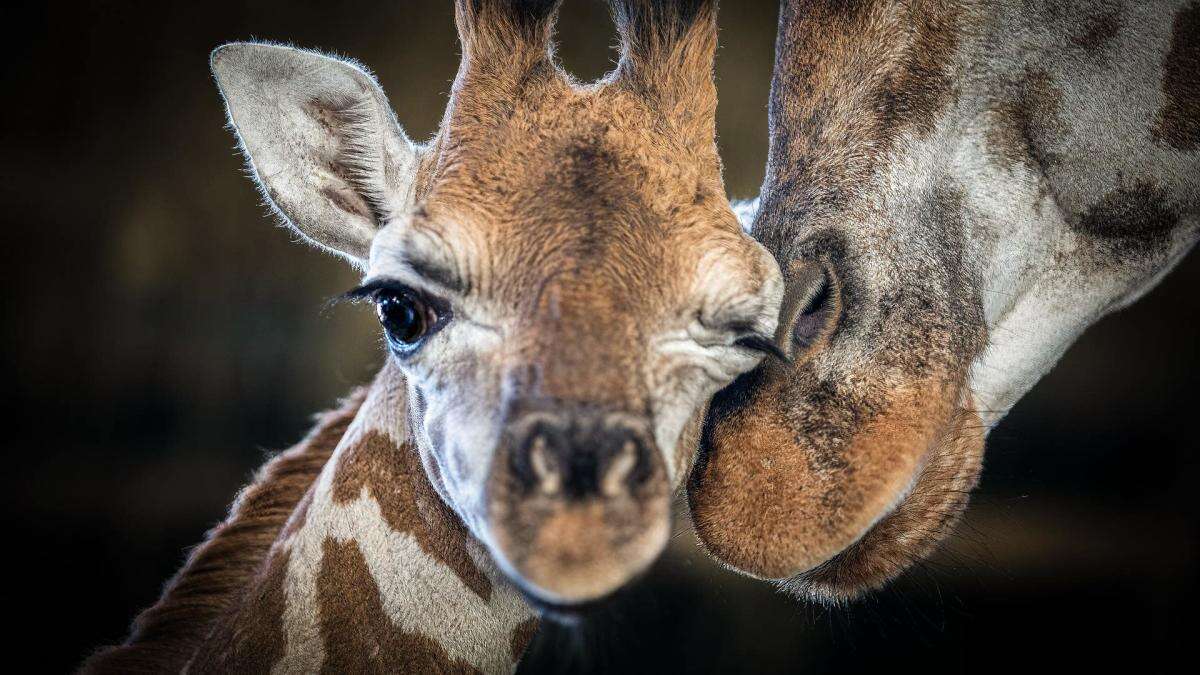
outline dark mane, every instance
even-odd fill
[[[191,552],[185,565],[166,586],[159,600],[137,616],[125,644],[100,649],[82,665],[80,672],[93,673],[180,672],[212,629],[214,623],[253,578],[288,519],[319,474],[358,411],[366,394],[361,388],[346,398],[338,409],[320,415],[316,425],[302,442],[272,458],[258,470],[253,481],[237,495],[227,518],[209,532],[204,541]]]

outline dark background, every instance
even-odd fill
[[[68,671],[94,646],[120,640],[136,610],[147,605],[269,450],[286,447],[303,435],[311,415],[372,374],[382,355],[369,311],[348,307],[325,310],[326,299],[352,286],[356,278],[342,263],[299,244],[269,219],[241,170],[207,66],[208,50],[225,41],[255,36],[352,55],[375,69],[412,138],[429,138],[442,111],[458,54],[448,2],[331,3],[266,1],[177,8],[166,3],[58,5],[8,14],[3,75],[3,350],[5,410],[3,508],[6,616],[15,626],[8,654],[32,653],[43,671]],[[1200,320],[1200,259],[1192,258],[1138,305],[1097,325],[992,434],[982,486],[965,523],[947,550],[878,597],[850,608],[825,611],[724,571],[696,553],[685,525],[666,561],[607,614],[580,628],[543,630],[523,668],[524,672],[633,671],[959,672],[1160,670],[1191,649],[1184,627],[1196,601],[1198,445],[1194,437]],[[719,126],[730,194],[751,197],[761,180],[766,147],[765,108],[775,29],[775,2],[723,2]],[[563,61],[581,77],[595,77],[609,67],[614,39],[605,9],[594,0],[569,0],[560,26]]]

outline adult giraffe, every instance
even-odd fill
[[[349,295],[376,303],[390,356],[366,395],[326,420],[308,441],[270,464],[158,602],[141,617],[129,642],[95,657],[92,670],[290,671],[363,669],[429,671],[511,669],[534,625],[521,597],[560,610],[603,597],[649,566],[667,542],[671,493],[689,472],[708,398],[770,352],[782,291],[779,269],[764,248],[744,233],[725,196],[715,141],[715,1],[613,0],[622,53],[616,70],[597,83],[577,84],[554,63],[549,38],[558,3],[553,0],[458,0],[454,8],[464,55],[443,122],[434,140],[420,147],[406,139],[374,78],[355,64],[296,49],[262,44],[231,44],[214,51],[211,64],[235,130],[268,203],[305,238],[344,257],[365,272],[363,284]]]
[[[1088,326],[1146,293],[1194,246],[1200,214],[1200,2],[1175,0],[1090,2],[986,0],[784,0],[780,17],[771,97],[769,169],[750,230],[778,258],[788,286],[777,338],[793,363],[768,362],[716,396],[704,434],[705,453],[689,490],[696,528],[709,551],[729,565],[807,596],[836,603],[880,586],[930,551],[959,518],[979,474],[985,435]]]

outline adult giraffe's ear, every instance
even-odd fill
[[[393,215],[404,212],[411,203],[417,162],[417,151],[399,126],[382,91],[372,76],[357,64],[300,49],[257,43],[231,43],[215,49],[211,56],[211,68],[226,105],[230,125],[238,137],[252,173],[267,200],[284,220],[310,241],[364,267],[375,232]]]

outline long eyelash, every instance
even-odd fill
[[[773,357],[784,363],[790,363],[790,359],[786,353],[782,350],[770,339],[761,335],[750,335],[737,339],[734,343],[735,345],[761,352]]]
[[[396,281],[384,279],[369,282],[354,288],[339,296],[339,300],[353,302],[370,299],[373,299],[381,290],[393,290],[399,292],[406,292],[407,288]]]
[[[323,309],[327,311],[338,305],[345,303],[357,303],[365,301],[376,302],[378,293],[383,290],[393,290],[400,293],[408,291],[406,287],[401,283],[388,279],[378,279],[356,287],[348,291],[329,298]]]

